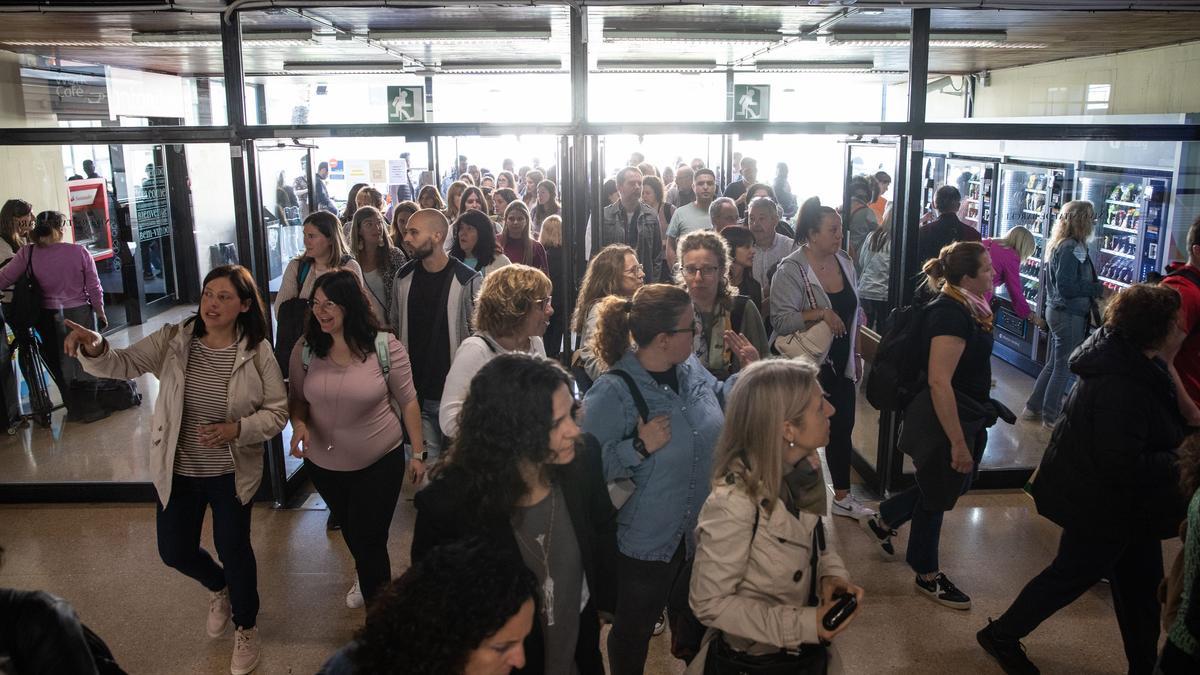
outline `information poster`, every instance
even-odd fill
[[[372,159],[369,164],[370,170],[370,177],[367,182],[374,184],[383,184],[387,182],[387,164],[386,160],[378,160]]]

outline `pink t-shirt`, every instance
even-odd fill
[[[1016,252],[1003,245],[1003,240],[989,239],[982,242],[990,255],[994,270],[994,286],[1005,285],[1012,303],[1014,312],[1018,318],[1025,319],[1030,315],[1031,310],[1024,296],[1020,274],[1020,267],[1021,263]],[[988,293],[984,300],[990,301],[993,293]]]
[[[391,405],[392,398],[402,406],[416,399],[408,354],[402,343],[393,336],[388,336],[390,369],[385,383],[378,359],[372,350],[364,360],[342,367],[327,358],[313,357],[306,373],[302,363],[302,341],[297,342],[290,359],[289,398],[306,400],[309,407],[307,458],[322,468],[335,471],[352,471],[366,468],[400,445],[403,438],[402,424]]]
[[[87,249],[77,244],[61,242],[46,246],[26,245],[0,270],[0,289],[6,289],[13,285],[27,269],[29,256],[33,254],[33,273],[42,293],[42,306],[46,309],[73,308],[90,304],[96,310],[103,309],[103,292],[98,277],[95,263]]]

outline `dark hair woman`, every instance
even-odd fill
[[[468,186],[463,192],[459,200],[459,215],[471,209],[477,210],[486,213],[488,207],[481,189],[475,186]]]
[[[394,246],[402,247],[403,235],[409,217],[420,209],[417,203],[411,200],[407,200],[399,203],[393,208],[390,236]]]
[[[544,219],[552,215],[559,215],[561,211],[556,184],[549,180],[543,180],[538,183],[536,191],[536,201],[531,212],[531,229],[533,238],[540,240],[540,235]]]
[[[346,224],[350,223],[358,206],[357,200],[358,194],[362,189],[369,186],[365,183],[356,183],[350,188],[347,199],[346,204],[340,217],[341,223]]]
[[[641,201],[647,206],[654,211],[658,220],[660,232],[663,242],[667,241],[667,229],[675,210],[674,206],[665,200],[665,189],[662,180],[655,176],[644,176],[642,183]]]
[[[1174,289],[1140,283],[1118,293],[1105,309],[1104,324],[1071,355],[1070,370],[1079,377],[1044,455],[1031,490],[1039,513],[1063,528],[1055,559],[1026,585],[1005,613],[978,633],[979,643],[1010,672],[1035,672],[1019,641],[1102,579],[1109,578],[1130,674],[1155,672],[1160,629],[1160,608],[1157,592],[1163,573],[1161,540],[1176,537],[1187,503],[1179,492],[1178,448],[1184,439],[1185,427],[1177,399],[1177,387],[1167,369],[1186,335],[1178,323],[1181,301]]]
[[[508,188],[498,188],[492,192],[493,216],[493,220],[502,225],[505,211],[510,204],[520,199],[515,190]]]
[[[436,186],[430,185],[423,185],[419,191],[417,202],[420,209],[429,209],[444,210],[445,204]]]
[[[390,236],[382,213],[373,206],[364,206],[357,211],[352,222],[350,248],[360,267],[364,284],[372,310],[381,326],[391,325],[389,315],[392,304],[393,283],[399,269],[407,261],[407,257],[402,250],[395,246]]]
[[[958,589],[939,568],[938,546],[943,516],[970,487],[987,444],[987,428],[994,424],[999,413],[990,398],[993,315],[984,295],[993,289],[993,268],[987,250],[978,242],[959,242],[943,248],[939,256],[926,262],[923,270],[939,294],[925,308],[922,318],[922,342],[929,345],[926,368],[928,385],[905,410],[905,429],[898,444],[918,465],[915,485],[881,502],[878,516],[872,515],[865,523],[886,558],[895,555],[891,540],[895,528],[912,521],[906,560],[915,574],[916,589],[942,605],[956,609],[970,609],[970,597]]]
[[[482,273],[485,278],[492,271],[511,264],[509,258],[503,254],[496,252],[496,241],[494,224],[482,211],[473,209],[462,213],[454,223],[452,229],[453,242],[449,254],[458,259],[471,268]]]
[[[531,214],[524,202],[514,201],[507,206],[504,213],[503,231],[500,238],[500,243],[504,253],[511,261],[535,267],[548,274],[549,270],[545,249],[531,234]]]
[[[38,214],[31,236],[32,244],[23,246],[0,271],[0,288],[9,288],[25,273],[30,273],[40,287],[42,305],[33,323],[41,339],[37,346],[67,409],[67,420],[91,422],[106,417],[110,412],[98,404],[94,395],[94,379],[84,371],[77,359],[63,353],[63,342],[70,329],[65,327],[66,320],[91,328],[98,326],[103,329],[107,324],[101,287],[95,263],[89,251],[83,246],[63,241],[64,229],[71,221],[61,212],[45,211]]]
[[[599,646],[598,610],[612,611],[613,573],[607,563],[615,546],[616,514],[603,481],[600,448],[594,438],[583,437],[575,421],[576,403],[571,394],[571,379],[559,365],[546,359],[518,354],[500,354],[483,366],[472,380],[458,420],[458,433],[448,461],[430,485],[416,495],[417,518],[413,537],[412,560],[420,562],[437,544],[480,535],[495,547],[519,555],[539,579],[540,609],[534,629],[525,642],[527,663],[523,673],[604,673]]]
[[[860,305],[855,267],[850,257],[842,249],[842,221],[834,209],[821,205],[819,199],[812,197],[802,205],[797,226],[797,240],[805,243],[781,261],[771,281],[770,309],[775,337],[788,336],[798,331],[806,331],[820,323],[826,324],[833,338],[825,358],[818,365],[821,369],[820,381],[836,411],[832,421],[831,441],[826,453],[835,492],[833,514],[860,519],[873,513],[850,493],[850,461],[853,450],[851,436],[855,422],[857,381],[861,378],[863,365],[858,341]]]
[[[291,356],[288,400],[292,424],[291,455],[303,458],[314,484],[342,528],[345,541],[356,563],[357,579],[347,596],[348,606],[368,602],[392,577],[386,541],[406,470],[402,445],[405,430],[414,447],[423,447],[420,415],[407,351],[396,337],[383,331],[371,310],[359,277],[346,270],[338,270],[317,279],[310,299],[311,309],[303,341],[296,344]],[[415,457],[412,466],[414,483],[425,469]],[[392,401],[400,412],[398,420]]]
[[[476,538],[435,547],[382,591],[368,612],[365,625],[350,643],[331,658],[319,672],[323,675],[467,675],[505,673],[527,666],[526,640],[532,630],[537,610],[538,581],[518,556]]]
[[[736,288],[739,295],[748,297],[758,310],[761,318],[763,298],[763,288],[752,275],[754,258],[756,254],[754,234],[747,228],[740,226],[729,226],[720,231],[720,235],[727,243],[730,253],[729,283]]]
[[[695,314],[691,297],[683,289],[663,284],[650,284],[634,293],[632,299],[610,296],[600,301],[597,331],[593,339],[593,349],[610,368],[590,387],[584,402],[584,431],[595,436],[603,450],[605,479],[612,482],[631,481],[637,488],[622,504],[618,528],[618,597],[614,624],[607,643],[612,673],[643,673],[649,640],[665,605],[674,629],[688,625],[687,597],[698,505],[707,497],[713,452],[724,417],[717,397],[722,385],[694,358]],[[675,634],[679,646],[689,645],[683,630]],[[648,412],[642,413],[635,397],[640,394]]]
[[[33,208],[30,203],[20,199],[9,199],[0,208],[0,266],[7,264],[26,243],[34,221]],[[16,378],[12,365],[12,353],[7,338],[0,341],[0,391],[3,395],[3,404],[0,413],[4,414],[2,430],[11,429],[21,418],[21,412]],[[0,317],[0,335],[6,335],[6,328],[3,321],[4,315],[11,316],[12,292],[5,289],[0,297],[5,312]],[[23,372],[28,382],[33,374]]]
[[[263,475],[263,443],[280,432],[287,422],[286,391],[267,336],[265,310],[250,272],[237,264],[214,268],[205,278],[198,313],[181,324],[168,324],[125,349],[114,349],[97,333],[69,320],[65,348],[68,354],[78,355],[87,371],[101,377],[134,378],[152,372],[160,382],[149,432],[150,469],[158,500],[156,513],[158,549],[164,563],[201,583],[211,592],[206,632],[214,638],[225,632],[231,620],[237,629],[230,670],[249,674],[257,664],[260,648],[255,627],[259,604],[256,563],[250,536],[252,501]],[[201,525],[206,508],[213,513],[213,537],[221,566],[201,546]]]

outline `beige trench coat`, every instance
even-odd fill
[[[721,630],[732,648],[752,654],[763,654],[818,642],[818,608],[808,606],[811,580],[811,553],[818,516],[801,512],[799,519],[791,515],[780,500],[770,512],[750,499],[739,477],[732,485],[724,481],[714,486],[699,515],[696,551],[690,586],[690,604],[698,619],[709,628],[701,652],[685,672],[695,675],[703,673],[708,643]],[[837,551],[833,523],[824,525],[826,547],[817,560],[818,577],[850,578]],[[830,673],[841,672],[835,651],[830,645]],[[753,526],[756,509],[760,517],[756,533]]]
[[[152,479],[160,501],[166,507],[170,498],[175,454],[183,408],[184,383],[193,324],[167,324],[154,333],[125,349],[107,348],[99,357],[89,358],[80,351],[79,359],[87,372],[100,377],[132,379],[146,373],[154,374],[160,383],[152,419],[151,446],[149,456]],[[228,420],[241,422],[240,434],[230,449],[234,459],[237,497],[244,504],[249,503],[261,482],[263,467],[263,443],[281,431],[287,422],[287,399],[281,373],[269,342],[265,340],[248,350],[244,341],[239,341],[239,349],[229,381],[227,399]]]

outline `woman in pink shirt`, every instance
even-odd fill
[[[1018,226],[1011,229],[1004,239],[984,239],[983,244],[990,254],[995,272],[994,282],[996,286],[1003,284],[1006,288],[1012,303],[1014,312],[1019,319],[1026,319],[1032,312],[1025,297],[1020,272],[1022,263],[1035,253],[1036,245],[1033,235],[1026,228]],[[984,299],[990,302],[993,293],[989,293]]]
[[[109,415],[80,384],[95,382],[95,378],[85,372],[77,359],[64,354],[64,340],[69,331],[64,324],[64,318],[90,329],[98,327],[103,330],[107,325],[103,302],[103,294],[94,260],[84,246],[62,241],[68,218],[60,212],[45,211],[38,214],[31,235],[32,244],[23,246],[0,272],[0,288],[9,288],[28,270],[40,286],[42,310],[34,320],[35,327],[42,339],[39,350],[66,406],[68,421],[94,421]]]
[[[327,273],[315,282],[304,338],[293,347],[289,367],[289,408],[293,427],[291,455],[304,458],[311,479],[342,529],[343,536],[356,564],[357,580],[346,597],[347,606],[358,607],[369,601],[392,579],[387,546],[389,530],[405,474],[403,443],[405,429],[414,448],[424,448],[420,414],[407,351],[401,342],[380,328],[356,273],[343,269]],[[424,471],[423,451],[413,457],[414,483]]]

